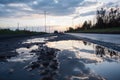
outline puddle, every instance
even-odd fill
[[[107,80],[105,79],[112,80],[119,80],[120,78],[119,73],[120,75],[120,69],[119,71],[120,63],[120,52],[112,50],[102,46],[88,42],[87,42],[80,40],[67,40],[50,42],[45,40],[57,38],[56,37],[58,36],[52,36],[54,37],[46,38],[39,38],[29,39],[25,41],[23,41],[23,44],[29,44],[31,45],[27,45],[27,47],[21,47],[15,50],[18,54],[18,55],[9,59],[6,60],[9,62],[0,62],[0,67],[1,65],[0,72],[0,80],[25,80]],[[47,42],[46,43],[46,44],[43,43]],[[34,44],[31,43],[36,43]]]
[[[33,47],[27,48],[23,48],[25,47],[14,50],[18,53],[18,55],[9,59],[6,60],[9,62],[22,62],[27,61],[33,59],[31,60],[35,60],[37,56],[36,57],[35,53],[30,52],[33,50],[37,50],[38,48],[38,46],[36,45],[31,46]]]
[[[47,40],[49,39],[47,38],[32,38],[34,39],[29,39],[23,42],[23,44],[28,43],[42,43],[46,41]]]
[[[36,80],[40,78],[39,74],[36,72],[35,71],[29,72],[24,69],[24,67],[30,63],[31,61],[35,61],[37,59],[37,55],[36,57],[35,53],[31,53],[32,50],[34,50],[38,49],[38,46],[34,45],[32,47],[28,48],[23,47],[16,49],[16,53],[18,53],[18,55],[14,57],[12,57],[8,59],[7,58],[7,62],[0,62],[0,80],[22,80],[20,79],[25,80]]]
[[[26,47],[21,47],[15,50],[16,53],[18,53],[18,55],[7,59],[7,62],[0,62],[0,80],[22,80],[20,79],[25,80],[54,80],[58,73],[58,70],[57,70],[59,66],[58,66],[59,64],[56,57],[57,53],[55,52],[58,51],[57,49],[49,48],[42,43],[40,42],[45,42],[43,41],[47,39],[42,39],[38,38],[40,39],[36,38],[38,39],[32,39],[33,41],[31,42],[31,39],[28,40],[27,40],[30,45],[24,46]],[[34,43],[36,44],[31,44]],[[9,77],[6,77],[7,76]]]
[[[27,44],[26,43],[28,44],[33,43],[45,43],[47,40],[57,38],[59,36],[50,36],[52,37],[40,38],[35,38],[29,39],[23,42],[23,44]]]
[[[115,51],[99,45],[90,43],[90,42],[81,41],[77,40],[69,40],[67,41],[62,41],[52,42],[48,42],[46,45],[53,48],[59,49],[61,50],[58,55],[58,59],[60,63],[60,67],[59,71],[61,76],[60,75],[60,80],[79,80],[80,79],[85,80],[83,79],[91,80],[95,79],[96,80],[102,80],[106,79],[111,80],[119,80],[120,78],[119,73],[120,75],[119,65],[120,67],[120,52]]]

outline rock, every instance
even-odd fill
[[[47,77],[44,77],[40,80],[55,80],[50,76],[45,76]]]
[[[43,63],[42,61],[42,65],[45,67],[48,67],[49,63],[48,61],[44,61]]]
[[[31,78],[32,77],[36,75],[33,73],[30,74]]]
[[[30,48],[30,46],[25,47],[28,48]]]
[[[14,71],[15,70],[11,68],[10,70],[9,68],[9,73],[13,73]]]
[[[38,50],[34,50],[31,52],[35,52],[38,57],[36,62],[33,62],[29,64],[26,68],[29,72],[30,71],[36,68],[37,68],[41,71],[39,71],[40,75],[45,76],[45,77],[40,80],[53,80],[53,77],[59,73],[57,72],[58,66],[58,62],[56,57],[57,53],[56,54],[56,49],[51,48],[47,48],[49,47],[42,45],[44,44],[40,44]],[[50,75],[52,76],[47,76]]]
[[[42,70],[40,74],[41,75],[48,75],[49,74],[49,70]]]

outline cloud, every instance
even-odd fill
[[[17,3],[26,3],[31,1],[35,1],[33,0],[0,0],[0,4],[4,4]]]
[[[85,0],[68,0],[70,1],[66,0],[0,0],[0,17],[4,17],[2,18],[7,17],[7,18],[10,17],[19,17],[30,16],[34,14],[43,14],[45,10],[47,13],[47,15],[58,16],[64,16],[74,14],[76,13],[76,8],[80,7],[81,8],[83,9],[79,11],[82,11],[74,17],[76,18],[80,16],[86,16],[91,15],[95,13],[95,10],[91,9],[91,11],[88,11],[84,12],[86,9],[87,7],[88,9],[92,6],[93,6],[97,5],[96,6],[99,4],[95,1]],[[117,4],[119,5],[118,3],[110,1],[111,2],[105,3],[106,6],[117,5]]]
[[[116,1],[116,0],[115,1],[111,1],[107,2],[108,1],[104,2],[101,2],[103,1],[99,2],[94,1],[86,0],[80,3],[80,9],[77,15],[73,17],[75,19],[80,17],[84,17],[94,15],[96,14],[96,11],[97,9],[106,8],[108,9],[112,7],[118,7],[120,5],[120,1]]]
[[[65,0],[56,0],[58,1],[54,0],[44,0],[40,1],[37,1],[37,4],[30,4],[31,8],[39,12],[47,11],[49,13],[47,14],[59,16],[68,15],[74,13],[76,7],[80,6],[78,5],[84,0],[69,0],[71,1]]]
[[[81,13],[73,17],[73,19],[79,18],[80,16],[84,17],[88,16],[95,15],[96,11],[92,10],[93,11],[84,12],[86,13]]]
[[[88,12],[80,14],[80,16],[84,17],[85,16],[95,15],[96,11],[92,11]]]
[[[95,15],[97,6],[102,6],[97,3],[98,2],[92,1],[88,1],[84,0],[86,1],[81,2],[79,8],[78,7],[78,12],[76,16],[73,17],[73,19],[74,19],[78,18],[82,16],[83,17],[93,15]]]
[[[116,1],[118,2],[110,2],[104,5],[103,7],[108,7],[106,8],[115,7],[120,7],[120,1]]]
[[[39,14],[45,12],[43,11],[47,11],[48,15],[59,16],[69,15],[73,13],[74,13],[76,7],[80,6],[78,5],[84,0],[69,0],[71,1],[65,0],[0,0],[0,17],[13,17],[20,16],[24,16],[32,14]]]
[[[4,17],[2,18],[7,17],[18,17],[23,16],[31,14],[29,13],[30,11],[26,4],[17,3],[15,4],[11,3],[9,4],[5,4],[7,5],[0,4],[0,17]],[[28,13],[30,14],[27,14]]]
[[[85,7],[87,7],[92,6],[97,4],[99,2],[93,1],[82,1],[84,2],[80,3],[80,6]]]

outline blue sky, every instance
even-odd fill
[[[4,27],[9,26],[16,26],[18,22],[20,23],[21,27],[26,26],[41,26],[41,29],[43,25],[44,27],[44,11],[48,12],[47,13],[47,26],[53,26],[54,29],[60,29],[64,30],[69,26],[73,26],[73,21],[75,26],[76,25],[83,23],[86,20],[93,20],[95,16],[96,9],[100,8],[101,7],[106,7],[108,8],[114,6],[119,6],[120,2],[119,0],[0,0],[0,26]]]

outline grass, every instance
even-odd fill
[[[32,32],[24,30],[15,30],[15,31],[8,29],[0,29],[0,35],[15,35],[19,34],[17,35],[21,34],[19,35],[26,34],[46,34],[43,32]]]
[[[120,34],[120,27],[115,27],[113,28],[100,29],[93,29],[83,30],[77,31],[73,31],[73,33],[107,33],[116,34]]]

